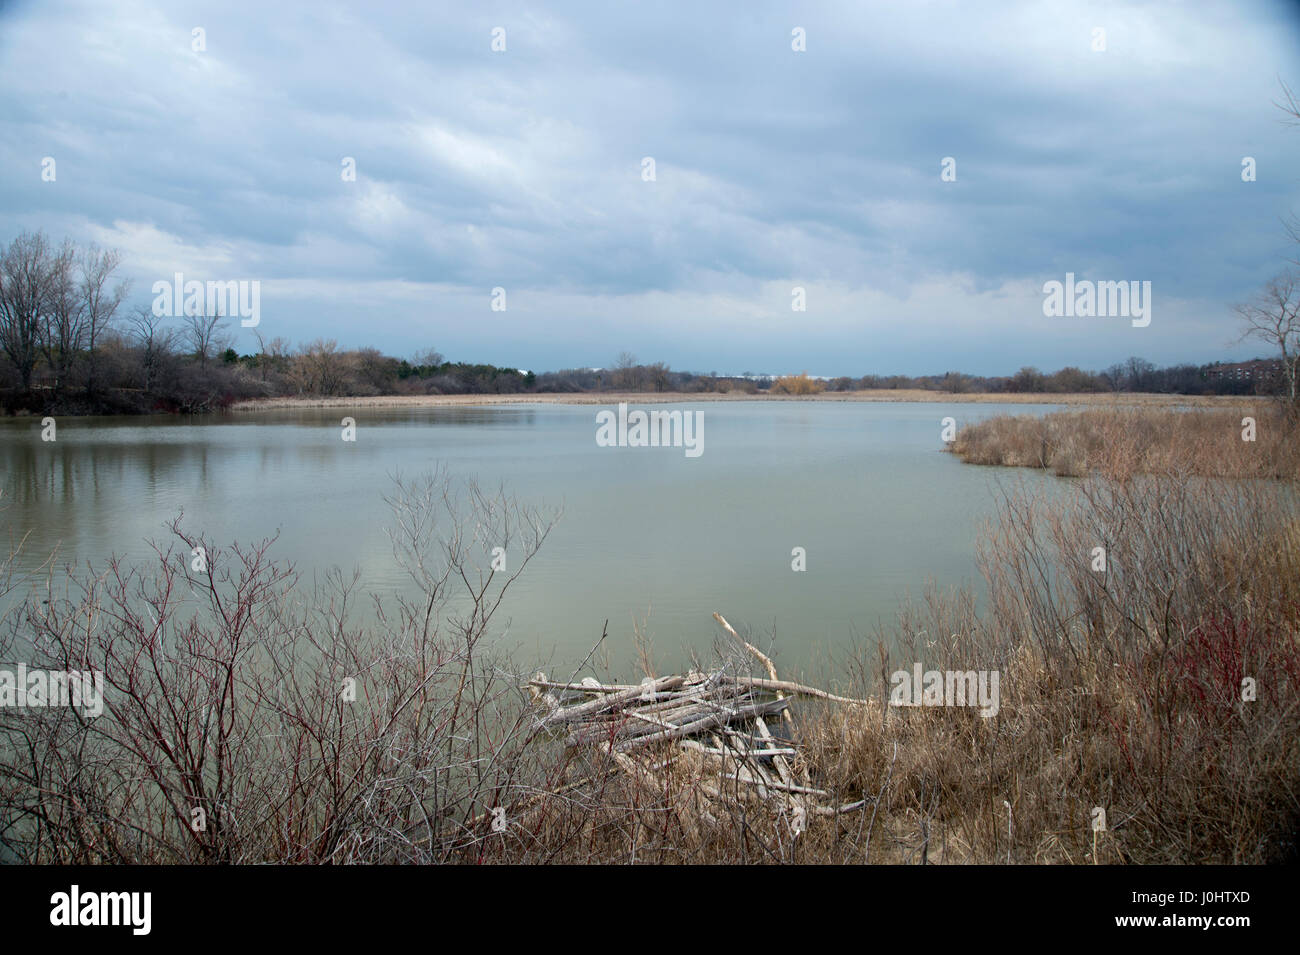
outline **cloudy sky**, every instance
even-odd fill
[[[610,365],[621,350],[693,371],[822,373],[1012,372],[1022,365],[1102,367],[1136,353],[1162,364],[1249,355],[1260,349],[1236,344],[1231,308],[1298,255],[1280,220],[1300,210],[1300,127],[1283,125],[1280,80],[1300,91],[1300,5],[1288,3],[791,2],[339,3],[18,2],[0,5],[0,241],[32,228],[120,248],[135,304],[149,303],[153,281],[172,277],[262,282],[261,331],[298,343],[321,336],[406,356],[432,345],[451,358],[536,369]],[[1142,329],[1121,318],[1045,318],[1042,285],[1069,272],[1081,279],[1151,281],[1152,323]],[[943,157],[955,159],[956,181],[941,181]],[[791,310],[793,288],[806,289],[806,311]],[[1256,181],[1242,182],[1243,157],[1255,159]],[[506,289],[506,310],[490,308],[495,287]],[[55,159],[55,181],[42,180],[44,158]],[[355,159],[355,182],[343,178],[344,157]],[[493,50],[493,29],[504,29],[505,51]],[[791,49],[801,27],[807,50]]]

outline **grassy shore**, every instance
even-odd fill
[[[1175,473],[1232,478],[1257,477],[1295,479],[1300,477],[1300,423],[1273,403],[1259,398],[1230,408],[1217,407],[1177,410],[1155,407],[1121,408],[1094,408],[1043,415],[999,416],[964,427],[946,449],[971,464],[1049,469],[1059,476],[1079,477],[1094,471],[1154,474]]]
[[[881,389],[874,390],[795,395],[702,392],[698,393],[650,392],[597,392],[554,394],[433,395],[345,397],[286,397],[251,399],[234,403],[230,410],[238,412],[327,408],[406,408],[535,404],[607,405],[625,402],[636,404],[665,403],[748,401],[879,402],[1054,404],[1111,407],[1244,407],[1259,403],[1260,399],[1240,396],[1195,396],[1135,393],[1085,393],[1051,394],[1028,393],[994,394],[981,393],[957,394],[916,389]]]

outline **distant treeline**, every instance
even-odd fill
[[[1183,365],[1161,368],[1138,358],[1095,374],[1070,367],[1048,374],[1028,367],[1009,377],[983,377],[955,372],[921,377],[872,375],[824,380],[802,375],[781,377],[739,376],[674,371],[662,364],[610,369],[574,369],[539,373],[485,364],[447,361],[435,354],[404,360],[371,348],[343,351],[331,340],[319,340],[291,349],[275,338],[256,354],[239,354],[229,347],[207,355],[194,349],[184,330],[168,335],[137,315],[123,328],[108,328],[94,351],[80,350],[57,377],[44,361],[37,364],[29,387],[23,388],[10,360],[0,369],[0,390],[6,411],[26,410],[36,413],[136,413],[156,411],[200,412],[221,409],[241,399],[282,396],[326,397],[337,396],[646,392],[777,394],[796,395],[876,389],[914,389],[950,393],[1071,393],[1140,392],[1196,395],[1277,393],[1278,380],[1267,373],[1268,361],[1255,361],[1255,378],[1225,373],[1215,366]]]
[[[1198,395],[1235,394],[1279,394],[1283,384],[1278,362],[1269,358],[1231,364],[1219,362],[1204,365],[1180,364],[1161,368],[1142,358],[1134,357],[1101,371],[1086,371],[1071,365],[1051,373],[1024,366],[1015,375],[986,377],[956,372],[919,377],[867,375],[861,378],[835,378],[825,382],[828,391],[909,388],[956,393],[1080,393],[1135,392]]]
[[[1271,393],[1281,390],[1280,362],[1263,360],[1232,365],[1179,365],[1161,369],[1138,357],[1095,373],[1068,366],[1050,374],[1026,367],[1009,377],[984,377],[956,372],[920,377],[871,375],[818,380],[804,374],[780,377],[674,371],[662,362],[646,364],[624,351],[611,368],[541,372],[448,360],[432,349],[401,359],[372,348],[342,350],[334,340],[319,339],[295,346],[280,337],[268,339],[253,328],[257,351],[242,354],[233,349],[232,321],[219,314],[158,315],[148,306],[125,309],[126,285],[112,282],[118,263],[117,253],[65,243],[56,247],[41,233],[25,233],[0,250],[0,401],[7,412],[76,413],[200,412],[221,408],[241,399],[282,396],[452,395],[599,392],[763,393],[804,394],[871,389],[918,389],[954,393],[1059,393],[1132,391],[1197,395]]]

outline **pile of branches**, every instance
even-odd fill
[[[862,808],[866,801],[837,806],[828,792],[813,785],[806,764],[801,759],[790,707],[793,697],[804,696],[856,706],[869,706],[869,701],[836,696],[817,688],[779,679],[771,659],[739,636],[722,616],[713,616],[743,650],[757,658],[767,670],[767,679],[743,675],[731,666],[643,680],[640,684],[606,684],[589,677],[578,683],[549,681],[542,672],[527,683],[535,701],[546,710],[542,726],[567,734],[566,746],[594,748],[639,782],[659,785],[664,774],[680,768],[684,754],[691,754],[692,784],[708,800],[733,799],[738,792],[794,815],[833,815]]]

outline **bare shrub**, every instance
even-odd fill
[[[375,626],[354,623],[355,581],[336,572],[311,594],[302,594],[292,569],[269,558],[273,541],[222,550],[172,524],[173,541],[143,567],[126,567],[116,559],[96,575],[51,576],[5,634],[5,657],[23,652],[33,668],[100,671],[105,681],[104,712],[96,718],[70,708],[0,709],[0,831],[10,853],[27,863],[431,861],[476,850],[489,809],[541,780],[527,695],[484,643],[505,593],[539,549],[554,519],[480,487],[437,477],[397,484],[394,551],[422,588],[420,600],[375,601]],[[487,545],[506,547],[512,572],[493,569]]]

